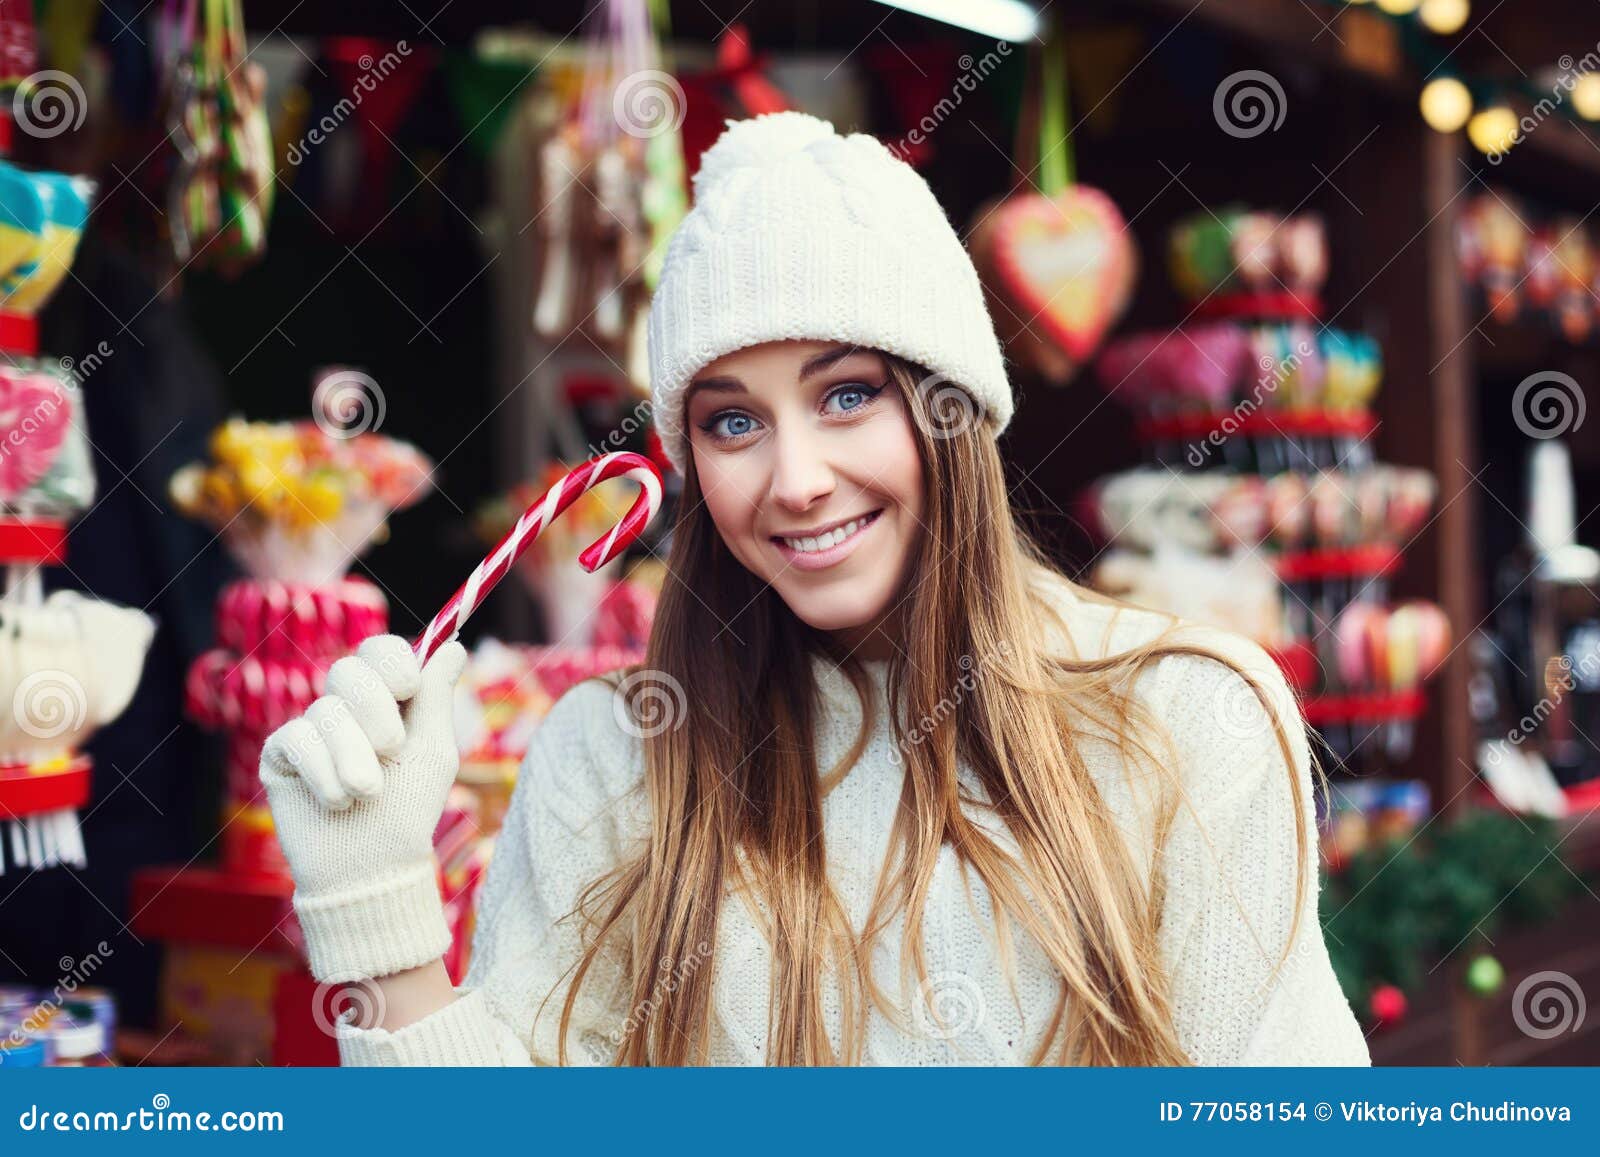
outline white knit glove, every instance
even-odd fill
[[[329,670],[323,695],[300,716],[274,731],[263,747],[260,770],[279,839],[296,885],[294,906],[303,930],[312,974],[322,982],[342,982],[388,975],[439,958],[451,943],[438,890],[432,840],[459,765],[452,718],[453,687],[467,660],[459,642],[446,643],[422,669],[405,639],[388,634],[368,639]]]

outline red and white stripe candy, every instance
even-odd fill
[[[629,451],[599,456],[579,466],[533,503],[444,606],[414,644],[414,652],[424,664],[444,641],[454,639],[469,616],[544,529],[582,494],[604,480],[625,476],[640,484],[642,490],[624,517],[606,536],[587,547],[579,556],[580,565],[591,573],[617,556],[640,535],[659,509],[662,491],[661,475],[647,458]]]
[[[268,581],[242,580],[227,585],[218,598],[216,628],[219,645],[240,653],[283,658],[318,658],[345,654],[366,638],[387,628],[387,603],[381,591],[369,581],[352,577],[321,587]]]

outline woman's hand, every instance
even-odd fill
[[[337,982],[381,977],[422,965],[441,956],[450,943],[437,888],[431,841],[459,765],[452,720],[453,688],[466,662],[465,649],[455,641],[442,646],[423,669],[405,639],[386,634],[368,639],[329,670],[324,694],[301,716],[277,729],[263,745],[260,772],[282,847],[296,884],[294,903],[306,940],[311,972],[320,981]]]

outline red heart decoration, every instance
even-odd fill
[[[1051,198],[1037,193],[1010,197],[997,208],[991,237],[993,273],[1000,290],[1016,304],[1024,319],[1042,330],[1075,363],[1084,362],[1095,350],[1127,306],[1137,274],[1137,251],[1123,218],[1110,198],[1100,191],[1074,184]]]
[[[55,380],[45,375],[0,371],[0,500],[9,504],[47,473],[64,441],[71,418],[71,399]]]

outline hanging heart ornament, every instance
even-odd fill
[[[1036,193],[1011,196],[996,209],[991,241],[993,271],[1004,294],[1012,300],[1030,326],[1046,333],[1074,363],[1080,364],[1091,356],[1128,306],[1137,275],[1138,253],[1125,222],[1112,200],[1099,190],[1073,184],[1051,197]]]

